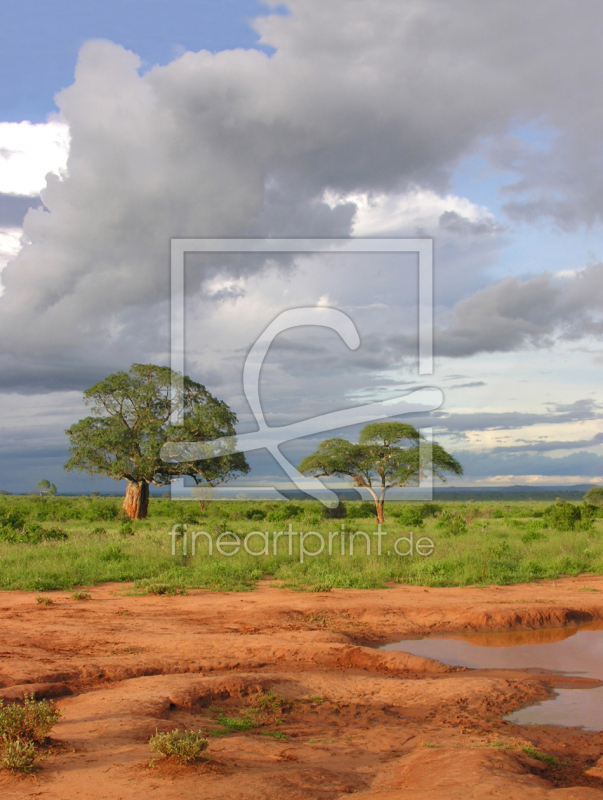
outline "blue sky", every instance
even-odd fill
[[[114,0],[101,4],[29,2],[4,10],[0,49],[0,488],[24,492],[44,476],[64,490],[107,489],[111,483],[65,474],[65,428],[85,413],[80,392],[102,376],[137,361],[169,362],[169,239],[174,236],[225,237],[428,236],[435,243],[436,367],[431,382],[446,395],[443,409],[422,421],[467,466],[462,485],[594,483],[603,475],[603,444],[599,442],[603,315],[603,199],[601,90],[603,61],[597,36],[603,10],[595,0],[585,0],[578,11],[566,0],[533,0],[532,6],[410,0],[402,7],[391,0],[375,0],[370,7],[341,0],[292,0],[279,6],[248,2],[165,2],[161,0]],[[276,258],[276,262],[217,259],[189,283],[189,372],[238,411],[242,431],[254,427],[241,387],[242,359],[258,334],[281,310],[303,304],[338,307],[353,318],[364,342],[355,360],[329,339],[285,335],[272,353],[264,390],[275,424],[403,391],[417,384],[414,286],[384,263]],[[293,462],[317,443],[314,439],[286,446]],[[270,463],[262,457],[252,479],[270,480]]]
[[[98,38],[109,39],[139,54],[146,65],[166,64],[183,51],[205,49],[215,51],[240,47],[248,48],[257,46],[258,36],[248,22],[266,11],[266,6],[252,0],[221,0],[214,2],[171,0],[110,0],[100,3],[78,3],[71,0],[53,0],[52,4],[33,0],[24,0],[20,3],[6,5],[3,10],[3,23],[0,29],[0,75],[5,76],[0,84],[0,120],[17,122],[25,120],[44,122],[48,114],[57,110],[53,100],[55,93],[73,82],[74,67],[79,50],[86,40]]]

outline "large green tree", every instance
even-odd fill
[[[197,484],[213,486],[250,471],[243,453],[232,453],[181,463],[168,463],[161,460],[160,451],[165,442],[205,442],[221,437],[235,435],[236,416],[226,403],[215,398],[205,387],[162,366],[134,364],[128,372],[118,372],[107,377],[84,392],[85,402],[92,407],[95,416],[85,417],[65,431],[70,440],[71,457],[65,469],[104,475],[114,479],[128,481],[123,507],[130,519],[141,519],[147,516],[150,484],[161,486],[167,485],[180,476],[191,476]]]
[[[438,444],[421,444],[422,434],[409,424],[392,421],[366,425],[362,430],[357,444],[338,438],[323,441],[316,451],[302,460],[298,471],[320,477],[335,475],[349,476],[357,487],[367,489],[375,502],[377,522],[383,522],[385,497],[388,489],[417,483],[420,476],[429,471],[444,482],[446,473],[462,475],[462,468],[459,462]]]

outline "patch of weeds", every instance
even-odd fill
[[[321,696],[310,696],[309,701],[315,704],[321,705],[325,702],[325,698]]]
[[[72,593],[71,597],[75,600],[80,601],[90,600],[91,596],[90,592],[77,590]]]
[[[115,545],[107,548],[104,552],[100,553],[99,558],[100,561],[107,563],[115,561],[119,561],[127,557],[123,552],[120,546]]]
[[[188,764],[201,758],[210,743],[201,731],[181,731],[177,729],[167,733],[158,733],[156,728],[156,733],[149,741],[151,751],[167,758],[175,760],[182,764]]]
[[[272,731],[268,730],[266,731],[262,731],[260,735],[271,737],[278,740],[288,740],[288,735],[280,731]]]
[[[217,735],[228,733],[243,732],[260,727],[259,721],[250,713],[248,712],[238,717],[227,717],[222,714],[218,716],[217,721],[223,726],[223,730],[217,733]]]
[[[432,742],[428,741],[422,743],[422,746],[428,748],[436,748],[439,746],[438,745]]]
[[[15,704],[5,706],[4,701],[0,700],[0,768],[23,773],[31,772],[35,765],[36,761],[43,757],[36,748],[36,744],[42,744],[46,739],[52,728],[60,718],[60,714],[54,702],[46,700],[36,701],[33,694],[25,694],[23,705]]]
[[[553,756],[543,753],[531,745],[523,746],[523,752],[531,758],[536,759],[540,761],[557,767],[559,763],[557,758]]]
[[[45,596],[40,595],[36,597],[36,603],[42,605],[52,605],[54,601],[50,598]]]
[[[92,535],[97,535],[101,536],[107,534],[107,530],[103,527],[99,526],[100,527],[96,527],[91,531]]]

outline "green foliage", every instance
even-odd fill
[[[0,700],[0,735],[10,741],[18,739],[30,742],[43,743],[46,739],[52,728],[60,718],[60,714],[54,702],[47,700],[36,701],[33,694],[25,694],[23,705],[16,704],[4,705],[4,701]]]
[[[85,401],[97,415],[86,417],[65,431],[70,441],[71,456],[65,468],[94,475],[101,474],[114,479],[165,485],[183,474],[212,486],[250,470],[242,453],[219,453],[214,457],[202,459],[193,457],[184,463],[169,459],[169,451],[161,452],[165,444],[172,442],[186,442],[201,443],[221,437],[234,436],[236,416],[223,401],[218,400],[202,385],[161,366],[134,364],[129,371],[112,374],[84,392]],[[171,424],[174,417],[184,420],[178,425]],[[179,387],[172,397],[172,385]]]
[[[523,752],[530,757],[537,760],[550,765],[557,766],[559,763],[557,758],[553,756],[544,753],[538,750],[532,745],[527,745],[523,747]]]
[[[355,487],[369,489],[374,499],[378,516],[387,489],[418,483],[419,477],[429,470],[434,476],[444,480],[447,473],[462,474],[462,468],[459,462],[438,444],[421,444],[422,436],[413,426],[398,422],[371,423],[361,430],[358,445],[338,438],[323,441],[314,453],[304,458],[299,465],[300,472],[322,477],[337,475],[350,477]]]
[[[43,479],[36,484],[36,488],[40,489],[40,495],[47,494],[52,496],[56,495],[57,489],[55,485],[50,483],[47,479]]]
[[[382,588],[393,582],[430,586],[452,586],[517,583],[583,573],[603,574],[603,519],[595,516],[589,529],[577,528],[570,535],[553,527],[541,513],[548,503],[527,501],[466,503],[448,502],[426,504],[390,502],[391,515],[382,529],[387,532],[381,557],[376,555],[376,539],[368,556],[363,539],[356,539],[355,555],[341,554],[336,538],[331,557],[325,552],[300,564],[298,537],[294,537],[292,556],[288,551],[288,537],[280,536],[275,554],[272,535],[292,525],[294,531],[318,530],[328,543],[329,532],[365,530],[371,538],[375,529],[373,504],[346,500],[347,516],[341,523],[322,518],[322,505],[315,501],[280,502],[270,501],[213,501],[204,513],[200,527],[189,527],[188,556],[182,556],[182,540],[176,539],[176,557],[171,554],[172,540],[168,535],[178,508],[199,512],[198,502],[172,502],[166,497],[152,498],[146,523],[134,523],[135,536],[121,537],[118,517],[102,523],[104,535],[90,535],[99,523],[86,521],[86,512],[93,503],[119,505],[115,498],[13,496],[0,498],[0,517],[19,521],[27,528],[43,508],[50,509],[52,518],[60,514],[67,541],[42,540],[37,544],[0,540],[0,590],[16,589],[37,592],[59,589],[71,591],[101,582],[137,583],[134,592],[146,592],[154,586],[165,592],[198,588],[214,591],[251,591],[262,577],[269,575],[276,584],[298,590],[323,592],[338,588]],[[251,557],[243,549],[230,559],[219,556],[214,540],[222,531],[233,530],[241,537],[257,529],[269,532],[269,556]],[[401,558],[393,552],[393,542],[413,529],[416,539],[430,536],[436,547],[430,557]],[[453,536],[438,526],[445,511],[472,521],[461,536]],[[399,513],[410,507],[423,508],[425,514],[422,528],[401,524]],[[213,557],[208,556],[209,545],[205,537],[197,538],[197,554],[192,556],[190,534],[201,527],[214,538]],[[265,511],[265,521],[247,520],[246,511],[253,508]],[[284,519],[282,509],[292,509],[292,516]],[[505,539],[510,551],[497,547]],[[276,510],[281,520],[268,520]]]
[[[461,513],[448,510],[444,511],[437,524],[438,528],[443,530],[447,533],[453,535],[457,535],[465,533],[467,530],[467,523],[464,516]]]
[[[162,733],[157,732],[149,741],[151,751],[184,764],[194,762],[202,757],[209,744],[201,731],[181,731],[177,729],[170,732]]]
[[[603,487],[595,486],[587,491],[584,497],[584,501],[588,504],[600,507],[603,507]]]
[[[33,743],[29,741],[18,738],[10,739],[3,733],[0,743],[0,769],[4,769],[16,773],[20,773],[27,774],[33,771],[36,763],[40,756]]]
[[[327,506],[323,506],[322,514],[325,519],[342,519],[346,518],[347,514],[347,507],[341,499],[336,507]]]
[[[561,499],[557,499],[556,503],[550,506],[545,510],[544,517],[553,528],[562,531],[572,531],[577,529],[586,530],[592,527],[592,522],[597,508],[584,503],[580,507]]]

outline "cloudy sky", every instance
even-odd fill
[[[64,491],[110,490],[117,484],[64,473],[68,445],[63,430],[85,413],[80,394],[93,382],[134,362],[169,363],[169,252],[172,237],[432,237],[435,254],[435,374],[418,375],[416,257],[361,254],[190,256],[186,263],[186,371],[237,410],[242,433],[255,425],[241,388],[245,355],[259,334],[283,310],[305,306],[333,307],[347,313],[358,329],[362,345],[351,352],[332,330],[299,328],[278,336],[262,371],[261,394],[267,421],[274,426],[431,386],[443,389],[444,404],[413,424],[433,427],[436,436],[466,467],[456,485],[599,483],[603,475],[601,372],[603,365],[603,52],[600,47],[603,7],[598,0],[530,0],[529,4],[451,0],[293,0],[277,5],[241,0],[109,0],[101,5],[26,0],[0,32],[0,490],[29,491],[44,477]],[[317,444],[317,439],[292,442],[283,449],[293,463]],[[281,473],[261,454],[253,460],[258,481]],[[328,435],[357,435],[351,428]]]

